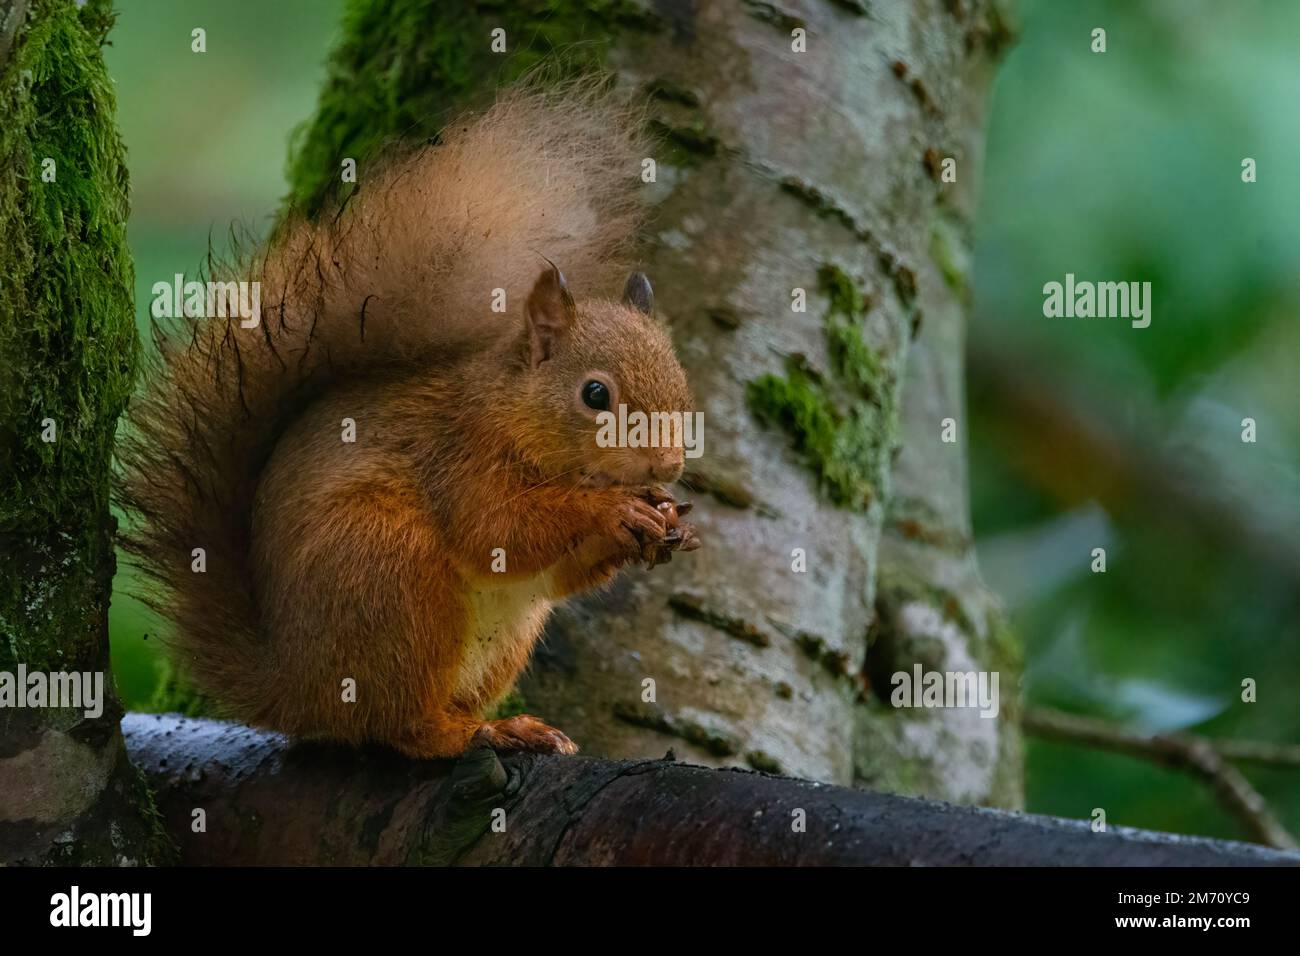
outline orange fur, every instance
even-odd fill
[[[601,96],[568,89],[553,94],[518,89],[483,114],[452,125],[440,143],[399,157],[367,179],[346,207],[284,226],[243,276],[262,281],[263,323],[252,330],[222,318],[157,332],[158,356],[119,448],[124,470],[119,500],[133,515],[124,543],[159,586],[152,603],[175,625],[171,643],[182,670],[233,717],[298,736],[392,745],[419,757],[459,754],[475,736],[494,746],[571,751],[567,738],[533,718],[484,723],[482,710],[508,689],[526,662],[553,602],[603,582],[639,553],[639,541],[664,535],[663,517],[643,500],[646,486],[678,476],[682,462],[644,449],[596,448],[594,424],[576,398],[592,372],[606,376],[620,401],[643,411],[687,411],[691,400],[664,327],[630,305],[600,299],[575,305],[552,272],[539,273],[541,253],[562,265],[577,288],[605,289],[624,274],[635,225],[639,149],[634,118]],[[207,572],[191,572],[192,549],[206,550]],[[493,289],[505,289],[508,311],[491,312]],[[356,443],[340,440],[344,418],[356,421]],[[492,571],[494,549],[505,549],[506,573]],[[357,681],[356,703],[342,700],[346,678]]]

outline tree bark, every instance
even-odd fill
[[[483,748],[457,761],[407,761],[389,753],[285,744],[280,737],[229,724],[171,716],[132,715],[123,721],[132,758],[148,775],[185,864],[194,865],[892,865],[1208,865],[1300,865],[1300,856],[1245,844],[1116,828],[1095,834],[1085,822],[968,808],[733,770],[702,768],[661,760],[625,761],[517,755],[502,758]]]
[[[167,859],[169,850],[145,784],[126,758],[108,660],[107,611],[114,566],[113,529],[108,502],[109,465],[116,422],[131,391],[136,360],[132,264],[126,244],[127,178],[121,141],[114,124],[114,98],[100,52],[113,17],[107,0],[76,5],[70,0],[0,0],[0,206],[0,463],[0,673],[9,675],[8,700],[0,712],[0,863],[142,863]],[[76,672],[103,683],[103,714],[87,719],[85,707],[26,706],[29,686],[15,686],[22,664],[28,673]]]
[[[589,752],[621,758],[659,755],[670,744],[692,762],[753,767],[839,783],[858,781],[982,802],[1017,803],[1019,766],[1014,722],[923,718],[923,734],[873,696],[864,676],[890,482],[909,341],[930,298],[939,333],[927,344],[945,398],[960,394],[962,299],[950,290],[931,292],[933,235],[944,215],[962,225],[969,214],[987,77],[1004,28],[995,5],[944,0],[872,6],[811,0],[779,4],[678,2],[441,4],[426,0],[354,3],[314,121],[305,128],[293,160],[292,200],[313,209],[344,157],[364,155],[389,135],[431,135],[448,116],[556,50],[571,68],[607,68],[628,94],[650,98],[651,126],[659,133],[656,182],[646,187],[655,215],[642,255],[705,419],[705,453],[684,479],[706,547],[652,574],[624,573],[613,590],[557,609],[522,693],[526,707],[566,730]],[[914,599],[956,604],[974,624],[950,627],[951,662],[994,668],[984,596],[968,548],[949,575],[931,560],[909,577]],[[934,529],[967,527],[961,448],[919,460],[940,475]],[[962,198],[943,214],[944,190],[926,168],[928,152],[958,157]],[[510,57],[491,53],[490,33],[504,28]],[[917,437],[938,435],[925,404]],[[895,646],[890,664],[906,671],[909,650]],[[957,255],[965,239],[958,228],[950,239]]]
[[[890,676],[919,662],[929,671],[989,670],[1000,674],[1001,705],[997,720],[985,719],[972,709],[946,708],[895,710],[866,706],[858,711],[856,779],[864,786],[961,802],[1017,807],[1023,803],[1021,738],[1019,728],[1019,653],[994,597],[984,585],[976,563],[968,497],[965,398],[966,321],[970,306],[967,280],[978,184],[981,179],[986,92],[997,55],[1010,39],[1004,15],[990,5],[981,13],[960,4],[947,5],[966,38],[946,51],[949,59],[930,64],[929,74],[942,78],[935,96],[943,102],[945,118],[922,158],[933,180],[928,234],[917,267],[918,330],[910,346],[902,396],[899,451],[892,466],[893,489],[879,551],[876,611],[866,669],[870,683],[887,696]],[[943,423],[950,418],[956,427],[956,442],[942,441]],[[944,182],[943,161],[954,159],[953,182]]]

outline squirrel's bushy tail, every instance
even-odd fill
[[[613,294],[625,276],[637,222],[641,148],[638,118],[601,92],[525,86],[505,93],[487,110],[449,125],[438,144],[405,151],[374,171],[358,168],[358,189],[339,207],[322,211],[314,221],[291,216],[254,260],[221,272],[222,282],[260,281],[261,322],[249,329],[234,318],[180,318],[154,329],[156,353],[118,445],[122,471],[117,500],[129,514],[122,542],[155,586],[143,596],[174,626],[168,642],[195,686],[234,716],[255,720],[270,686],[248,553],[253,504],[260,473],[278,437],[306,404],[332,387],[520,332],[523,302],[548,257],[563,269],[576,293]]]

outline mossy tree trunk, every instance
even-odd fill
[[[112,518],[109,511],[110,458],[116,423],[131,391],[136,362],[132,264],[126,244],[127,182],[123,147],[114,124],[114,99],[100,51],[113,18],[108,0],[0,0],[0,322],[0,682],[9,677],[0,718],[0,863],[142,863],[166,859],[170,850],[143,779],[126,759],[108,661],[107,612],[114,566]],[[21,668],[29,674],[78,673],[91,683],[102,678],[102,715],[86,717],[86,707],[14,706],[38,703],[33,684],[16,685]]]
[[[434,0],[353,0],[316,117],[303,131],[291,164],[291,199],[311,210],[331,187],[346,156],[364,162],[390,136],[432,136],[447,117],[556,51],[567,69],[609,69],[629,94],[648,97],[658,142],[656,182],[645,186],[656,210],[642,256],[705,417],[704,455],[685,477],[705,548],[652,573],[626,572],[611,591],[558,609],[521,693],[527,708],[566,730],[590,753],[619,757],[658,756],[671,747],[680,757],[986,803],[1019,801],[1018,735],[1009,705],[997,721],[962,712],[905,712],[888,707],[888,675],[921,660],[927,668],[1001,670],[1003,699],[1014,697],[1016,682],[970,548],[963,445],[940,443],[942,418],[961,420],[963,297],[960,279],[981,145],[984,96],[1005,28],[999,7],[983,0],[874,4],[840,0],[692,3],[619,0],[439,3]],[[956,159],[956,183],[940,181],[945,157]],[[892,462],[899,453],[903,423],[902,479],[891,483]],[[495,28],[505,30],[506,54],[491,50]]]

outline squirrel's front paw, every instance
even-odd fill
[[[565,734],[530,715],[520,715],[486,722],[477,729],[472,744],[485,744],[494,750],[542,753],[575,754],[579,749]]]
[[[648,560],[649,555],[666,539],[669,531],[668,516],[649,501],[638,497],[621,502],[613,516],[609,534],[619,546],[624,560],[633,561]]]
[[[649,569],[657,564],[670,562],[673,551],[693,551],[701,546],[695,525],[680,520],[693,508],[691,502],[678,502],[663,488],[657,486],[647,490],[646,498],[664,518],[666,531],[662,538],[652,542],[646,542],[642,555]]]
[[[679,520],[693,507],[689,502],[678,502],[662,487],[643,488],[632,498],[622,501],[611,515],[605,536],[614,542],[618,553],[613,566],[626,562],[642,562],[649,568],[670,560],[674,551],[693,551],[701,545],[694,525]]]

